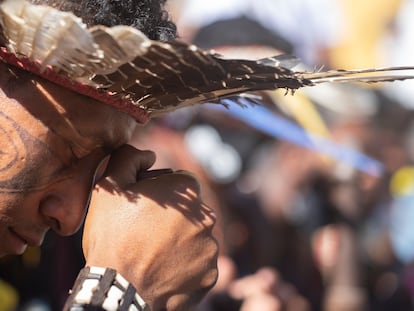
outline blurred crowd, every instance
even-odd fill
[[[300,127],[305,135],[325,138],[334,146],[350,149],[380,165],[380,171],[369,170],[370,161],[365,162],[366,168],[329,156],[316,145],[312,148],[305,147],[282,133],[291,129],[286,125],[277,135],[246,122],[246,118],[232,113],[232,107],[224,111],[213,104],[183,109],[152,121],[137,132],[132,143],[138,148],[155,150],[157,157],[156,168],[169,167],[190,170],[200,179],[205,201],[216,208],[219,218],[216,235],[221,246],[219,261],[219,281],[197,311],[233,310],[254,311],[353,311],[412,310],[414,295],[414,120],[414,88],[410,82],[397,82],[392,84],[370,85],[329,85],[301,90],[294,95],[272,92],[256,94],[269,113]],[[297,55],[307,70],[365,68],[399,65],[414,65],[414,41],[411,37],[414,0],[292,0],[288,1],[276,0],[170,0],[171,13],[178,26],[180,39],[206,49],[212,49],[225,57],[256,59],[279,54]],[[51,232],[41,248],[29,248],[23,256],[3,258],[0,262],[0,311],[23,310],[59,310],[83,262],[80,246],[81,234],[66,238],[55,236]],[[255,115],[255,107],[247,107],[248,115]],[[272,129],[278,124],[267,124]]]

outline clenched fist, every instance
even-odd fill
[[[217,277],[217,243],[212,234],[215,218],[214,212],[201,201],[199,183],[190,174],[183,172],[171,172],[151,177],[145,176],[144,172],[152,166],[155,160],[154,153],[147,151],[140,151],[127,145],[122,147],[112,155],[105,172],[93,192],[88,213],[86,219],[83,240],[83,249],[86,260],[86,265],[108,267],[115,269],[134,285],[137,291],[149,305],[152,310],[183,310],[199,302],[206,292],[215,284]]]

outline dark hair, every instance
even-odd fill
[[[119,25],[126,25],[134,27],[140,30],[148,37],[153,40],[167,41],[176,38],[176,26],[170,19],[165,7],[166,0],[29,0],[35,4],[46,4],[64,11],[70,11],[83,20],[83,22],[89,26],[96,25],[112,26]]]

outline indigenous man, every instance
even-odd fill
[[[27,246],[40,246],[49,228],[64,236],[74,234],[81,226],[88,207],[83,238],[83,249],[87,265],[80,273],[65,308],[69,310],[98,309],[112,310],[121,309],[137,310],[186,309],[198,302],[214,284],[217,277],[217,244],[212,235],[215,218],[214,212],[201,201],[198,182],[186,172],[167,170],[155,174],[148,170],[155,162],[155,155],[149,151],[141,151],[126,145],[138,124],[135,118],[124,111],[66,88],[31,72],[30,68],[20,69],[3,57],[0,62],[0,203],[0,255],[22,254]],[[164,1],[108,1],[33,0],[37,4],[45,4],[63,11],[70,11],[81,17],[87,25],[102,24],[108,25],[123,24],[136,26],[153,39],[165,40],[174,37],[175,27],[167,18],[164,9]],[[0,46],[4,47],[8,44],[7,39],[0,36]]]

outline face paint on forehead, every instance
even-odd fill
[[[96,110],[89,109],[93,105],[88,98],[67,91],[52,84],[42,80],[19,75],[16,79],[18,80],[17,86],[11,86],[6,78],[6,82],[0,80],[0,92],[4,92],[6,104],[2,107],[3,111],[13,109],[9,107],[20,105],[23,109],[19,109],[23,115],[18,117],[17,122],[30,131],[31,127],[40,127],[41,123],[45,131],[52,133],[66,141],[68,145],[71,145],[79,158],[87,155],[90,151],[103,145],[104,143],[104,131],[100,131],[100,135],[96,135],[98,131],[95,129],[91,130],[92,126],[87,128],[88,124],[93,124],[93,116],[97,115]],[[9,74],[11,80],[14,79],[12,74]],[[101,124],[95,124],[98,129]],[[85,126],[89,132],[84,132]],[[100,103],[98,107],[102,107]],[[88,122],[84,121],[86,118]]]
[[[20,133],[21,132],[19,128],[15,122],[7,117],[7,116],[0,112],[0,147],[1,145],[0,154],[0,182],[6,181],[11,179],[17,172],[21,171],[25,164],[27,156],[27,152],[26,147]]]
[[[18,125],[16,121],[12,119],[0,111],[0,193],[23,192],[28,192],[36,190],[46,187],[51,180],[57,177],[55,173],[65,167],[65,159],[62,159],[52,147],[34,137],[27,131]]]

